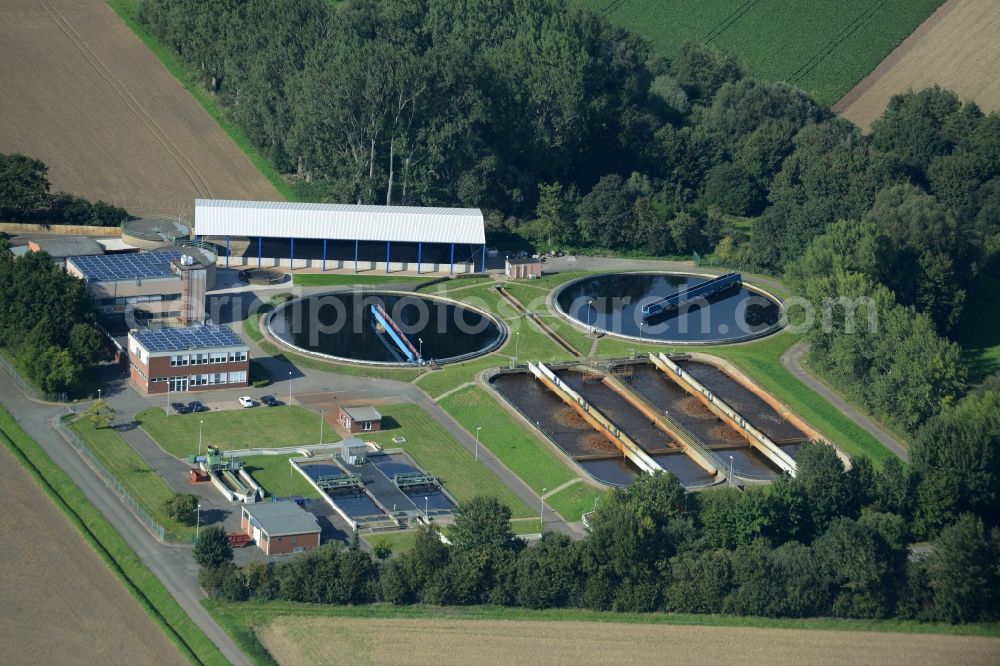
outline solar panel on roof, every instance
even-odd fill
[[[182,254],[179,250],[166,250],[157,252],[84,256],[70,257],[72,262],[87,280],[96,281],[123,280],[162,277],[168,277],[174,275],[170,269],[170,261],[179,259]]]
[[[230,329],[226,326],[201,326],[197,327],[154,329],[146,329],[133,333],[133,337],[150,352],[176,351],[189,349],[215,347],[245,346],[244,342]]]

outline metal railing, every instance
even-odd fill
[[[65,426],[64,420],[60,419],[56,422],[60,431],[69,442],[86,458],[93,468],[97,470],[109,486],[155,536],[162,541],[167,539],[168,535],[164,527],[154,520],[125,487],[123,483],[112,473],[104,465],[75,432]],[[177,535],[170,534],[170,537],[176,539]]]

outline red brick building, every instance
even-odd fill
[[[275,555],[302,552],[320,546],[321,529],[313,515],[307,512],[294,502],[280,501],[242,505],[241,522],[242,531],[251,536],[264,555]]]
[[[381,415],[374,407],[368,406],[340,406],[338,419],[342,427],[347,431],[351,433],[373,432],[381,430]]]
[[[180,328],[146,329],[129,331],[128,346],[131,378],[139,388],[149,394],[174,392],[245,387],[249,385],[249,347],[227,326],[193,326]]]

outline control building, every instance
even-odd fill
[[[129,331],[128,344],[131,378],[142,391],[148,394],[204,390],[219,388],[241,388],[249,385],[249,347],[227,326],[192,326],[180,328],[146,329]]]

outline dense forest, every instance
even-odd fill
[[[221,527],[204,533],[196,549],[202,585],[219,598],[359,604],[381,600],[397,604],[425,603],[447,605],[492,604],[537,608],[568,607],[637,612],[664,611],[786,617],[900,618],[954,622],[989,621],[1000,614],[1000,535],[996,499],[997,477],[961,480],[962,496],[954,505],[940,502],[960,470],[940,471],[936,438],[915,444],[913,471],[893,460],[876,472],[867,460],[856,460],[848,473],[830,446],[808,443],[802,448],[797,478],[783,477],[771,485],[687,494],[673,475],[644,476],[627,490],[614,490],[592,515],[590,533],[579,543],[551,532],[530,549],[510,531],[510,511],[492,498],[476,498],[460,506],[445,546],[434,527],[421,528],[414,548],[396,557],[377,542],[372,554],[334,542],[285,562],[234,565]],[[957,447],[964,446],[962,416],[987,420],[989,445],[1000,443],[1000,393],[988,390],[967,401],[960,416],[938,423],[936,433]],[[930,547],[913,551],[907,545],[915,538],[930,537]]]
[[[47,177],[48,167],[39,160],[19,154],[0,154],[0,221],[26,223],[91,226],[120,226],[122,222],[133,219],[125,210],[102,201],[95,202],[63,192],[50,193],[51,187]]]
[[[96,326],[91,300],[82,281],[69,275],[44,252],[29,252],[17,259],[9,252],[7,242],[0,237],[0,348],[14,356],[17,368],[21,374],[44,393],[55,394],[79,390],[86,370],[105,354],[101,336]]]

